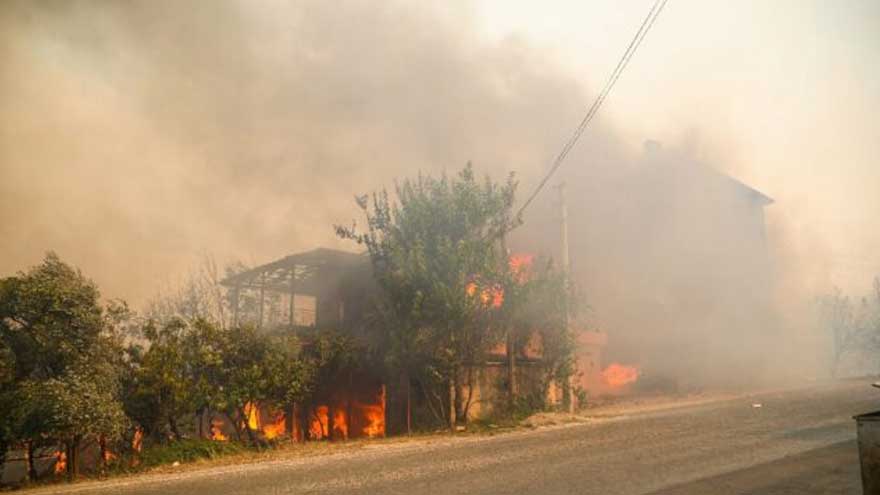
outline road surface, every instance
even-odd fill
[[[853,415],[880,408],[880,393],[863,381],[848,381],[795,390],[767,393],[688,407],[599,419],[585,423],[492,436],[437,437],[400,442],[381,442],[344,452],[236,466],[230,466],[48,488],[38,492],[55,493],[143,495],[178,493],[187,495],[374,494],[645,494],[658,495],[707,494],[860,493]]]

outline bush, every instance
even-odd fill
[[[247,448],[240,444],[232,442],[223,442],[201,439],[184,439],[162,445],[157,445],[144,449],[141,458],[141,467],[147,468],[177,462],[183,463],[196,461],[202,459],[211,459],[244,452]]]

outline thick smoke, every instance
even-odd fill
[[[536,51],[516,41],[488,44],[479,40],[463,6],[454,12],[403,3],[333,2],[254,3],[248,2],[201,2],[184,9],[176,2],[3,2],[0,29],[4,53],[0,84],[3,111],[0,125],[2,236],[17,242],[3,244],[0,271],[9,272],[35,262],[44,250],[54,249],[95,277],[108,293],[142,302],[165,277],[185,270],[201,251],[259,262],[319,244],[335,245],[332,223],[349,221],[355,214],[353,195],[390,184],[395,177],[460,168],[471,159],[479,169],[500,175],[515,169],[527,180],[536,174],[586,104],[582,87]]]
[[[320,245],[342,248],[331,227],[356,215],[352,195],[389,185],[396,177],[458,169],[468,161],[497,177],[516,170],[526,195],[588,105],[589,92],[545,53],[513,38],[493,43],[480,38],[468,4],[429,7],[425,2],[195,2],[184,8],[176,1],[112,2],[3,2],[0,6],[0,227],[0,272],[9,273],[34,263],[51,248],[95,278],[108,294],[141,303],[176,274],[185,273],[198,254],[208,250],[219,258],[261,262]],[[707,377],[742,375],[767,368],[767,351],[786,339],[778,302],[783,270],[773,263],[776,247],[754,221],[757,214],[726,178],[667,145],[651,154],[627,148],[618,132],[595,123],[564,170],[568,186],[573,271],[591,307],[590,324],[610,333],[612,358],[641,363],[647,372]],[[556,256],[559,251],[555,194],[549,190],[542,195],[511,245]]]

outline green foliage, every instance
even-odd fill
[[[540,338],[542,353],[541,365],[544,370],[544,389],[553,381],[565,384],[574,371],[574,336],[568,324],[568,319],[577,315],[577,309],[572,303],[575,299],[567,283],[565,273],[555,268],[551,261],[536,261],[517,267],[511,266],[504,277],[504,287],[505,299],[497,322],[513,334],[516,349],[521,352],[533,335],[537,334]]]
[[[65,443],[74,449],[84,437],[119,438],[128,423],[119,402],[123,352],[120,346],[122,327],[128,313],[124,304],[113,302],[105,309],[99,302],[100,295],[94,283],[50,252],[41,264],[15,276],[0,280],[0,451],[9,445],[26,443],[37,445]]]
[[[245,452],[246,448],[240,444],[233,442],[218,442],[210,440],[196,439],[186,439],[172,443],[155,445],[145,449],[140,458],[141,462],[140,468],[148,468],[163,465],[171,464],[175,462],[185,463],[205,459],[213,459]]]
[[[337,227],[337,235],[365,246],[370,254],[375,278],[382,294],[377,306],[377,327],[381,329],[379,340],[388,346],[388,363],[423,382],[423,388],[434,388],[445,383],[460,385],[466,378],[462,370],[465,364],[480,361],[488,349],[498,340],[497,327],[490,324],[493,308],[483,300],[483,294],[497,290],[506,255],[495,247],[501,235],[512,227],[511,209],[517,184],[511,175],[505,184],[497,184],[487,178],[480,183],[469,164],[454,177],[442,175],[438,178],[423,176],[397,184],[393,201],[387,191],[357,198],[357,202],[367,219],[366,231],[360,232],[352,228]]]
[[[5,279],[0,286],[0,333],[5,344],[15,356],[15,375],[17,379],[31,378],[38,379],[59,376],[70,366],[89,356],[100,337],[104,326],[102,309],[99,303],[99,293],[94,283],[87,279],[78,271],[61,261],[54,253],[49,253],[42,264],[18,276]]]
[[[78,442],[81,438],[102,436],[108,439],[118,439],[129,424],[121,405],[112,388],[108,389],[102,384],[102,380],[87,368],[71,370],[60,377],[37,382],[27,381],[20,387],[18,397],[19,401],[17,417],[21,419],[21,433],[25,438],[34,439],[47,438],[69,444]]]
[[[303,355],[299,339],[290,334],[266,335],[249,326],[223,328],[202,318],[188,322],[182,319],[172,319],[160,326],[151,320],[142,330],[148,345],[146,350],[139,346],[129,346],[131,371],[126,382],[126,412],[149,435],[160,441],[170,437],[179,440],[183,437],[177,426],[179,420],[206,411],[221,412],[236,426],[239,436],[246,433],[252,443],[256,441],[251,432],[242,426],[246,404],[250,403],[284,408],[309,396],[313,390],[315,373],[319,365],[316,357]]]
[[[150,347],[145,351],[138,346],[129,349],[131,369],[126,381],[125,405],[127,414],[139,424],[147,434],[155,437],[164,435],[166,425],[178,440],[181,435],[176,426],[176,418],[195,409],[194,405],[196,389],[191,378],[194,363],[189,359],[192,349],[183,344],[192,342],[187,337],[188,326],[181,320],[172,320],[158,328],[154,322],[148,322],[142,331]]]

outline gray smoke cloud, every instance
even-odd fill
[[[497,178],[516,170],[526,195],[587,107],[591,92],[543,51],[515,38],[489,42],[478,34],[469,3],[430,6],[425,3],[352,1],[338,2],[174,2],[2,2],[0,10],[0,220],[0,273],[8,274],[37,262],[44,251],[53,249],[97,281],[107,294],[142,303],[207,250],[219,258],[262,262],[319,245],[348,248],[334,237],[332,223],[347,223],[356,215],[352,195],[390,185],[396,177],[458,169],[468,161]],[[782,249],[774,244],[757,246],[729,208],[740,200],[716,184],[719,176],[682,153],[653,161],[625,145],[618,131],[598,121],[590,129],[560,176],[568,183],[574,275],[593,309],[591,324],[612,334],[610,357],[641,363],[659,372],[682,374],[723,362],[724,375],[763,367],[763,354],[787,327],[779,322],[777,291],[790,270],[780,269],[760,253]],[[517,248],[557,255],[559,237],[553,191],[545,191],[512,241]]]
[[[317,244],[336,245],[331,224],[353,218],[353,194],[388,185],[397,176],[459,168],[470,159],[483,171],[517,170],[526,181],[535,175],[585,105],[582,86],[528,46],[517,42],[487,43],[478,40],[465,7],[432,8],[393,2],[297,3],[197,2],[183,9],[178,2],[4,2],[0,8],[4,69],[0,78],[0,146],[2,202],[0,234],[17,242],[3,244],[0,271],[9,272],[36,261],[42,251],[53,248],[95,277],[108,293],[141,302],[165,276],[182,270],[204,249],[225,257],[262,261]]]

